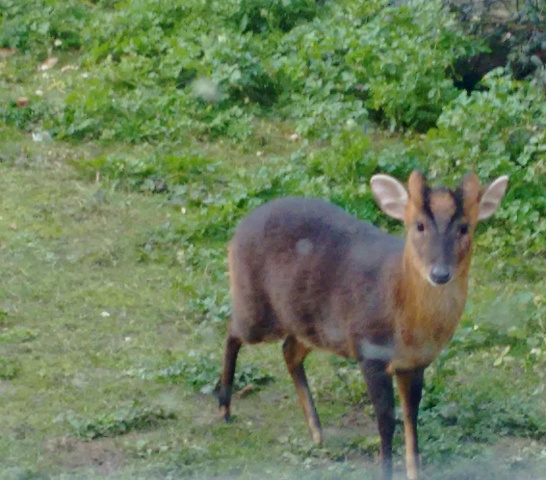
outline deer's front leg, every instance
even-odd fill
[[[415,370],[398,372],[395,374],[398,386],[403,413],[404,431],[406,450],[406,469],[408,480],[415,480],[418,478],[419,466],[419,456],[417,424],[419,405],[421,400],[422,394],[424,374],[424,369],[419,369]]]
[[[372,402],[377,419],[378,428],[381,441],[381,453],[383,476],[384,480],[392,480],[392,443],[395,427],[395,413],[394,394],[392,378],[386,371],[387,366],[387,362],[382,360],[368,359],[365,358],[359,362],[366,382],[369,395]]]

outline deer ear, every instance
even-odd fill
[[[408,200],[408,194],[404,186],[397,180],[387,175],[381,174],[372,176],[371,181],[370,180],[372,192],[376,200],[378,205],[382,211],[391,217],[400,220],[404,220],[405,211]]]
[[[478,220],[486,219],[493,215],[498,208],[506,192],[508,181],[508,176],[501,176],[483,189],[481,195],[479,206]]]

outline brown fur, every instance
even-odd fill
[[[321,426],[307,384],[302,362],[312,349],[324,349],[359,361],[376,411],[382,443],[384,478],[390,479],[394,404],[392,397],[392,375],[397,377],[403,405],[406,434],[408,477],[417,479],[418,457],[416,422],[424,370],[449,342],[460,320],[466,300],[473,234],[478,218],[478,204],[481,192],[477,176],[468,174],[457,190],[428,188],[423,174],[414,171],[408,181],[408,198],[403,219],[407,232],[405,241],[384,233],[374,226],[351,217],[340,208],[319,200],[291,198],[274,200],[260,207],[243,220],[234,235],[229,248],[230,285],[233,302],[233,313],[229,330],[219,398],[224,417],[229,421],[231,390],[236,359],[241,344],[284,339],[284,356],[298,393],[313,439],[322,442]],[[435,269],[449,273],[449,279],[433,284]]]

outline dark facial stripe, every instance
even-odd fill
[[[436,227],[438,225],[431,208],[430,202],[432,194],[438,192],[444,192],[449,194],[452,198],[455,210],[448,223],[448,228],[463,215],[464,207],[464,196],[461,189],[453,190],[443,187],[432,189],[425,184],[422,191],[423,209],[425,214]]]
[[[455,190],[449,190],[450,193],[454,201],[455,205],[455,211],[450,220],[449,225],[450,226],[458,219],[463,216],[464,206],[464,198],[463,194],[462,189],[458,188]]]
[[[430,205],[430,199],[431,189],[425,184],[423,185],[422,194],[423,206],[423,210],[425,214],[434,224],[436,223]]]

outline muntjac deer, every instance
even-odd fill
[[[482,188],[476,175],[468,173],[456,190],[429,187],[422,173],[414,171],[409,178],[407,188],[389,175],[372,176],[371,188],[381,210],[388,215],[405,223],[406,240],[387,234],[370,224],[357,220],[338,207],[318,199],[290,198],[277,199],[262,205],[242,220],[229,246],[230,285],[232,297],[232,318],[229,326],[218,401],[224,418],[229,422],[231,393],[237,356],[241,345],[284,339],[283,354],[303,408],[312,439],[322,443],[322,430],[307,382],[303,361],[312,349],[324,349],[359,362],[375,412],[380,435],[383,478],[392,479],[392,441],[395,428],[395,407],[392,377],[396,378],[402,407],[406,448],[406,472],[409,479],[417,479],[419,466],[417,420],[423,385],[424,370],[449,342],[460,320],[466,301],[473,235],[478,221],[489,217],[497,210],[506,190],[508,177],[503,176]]]

